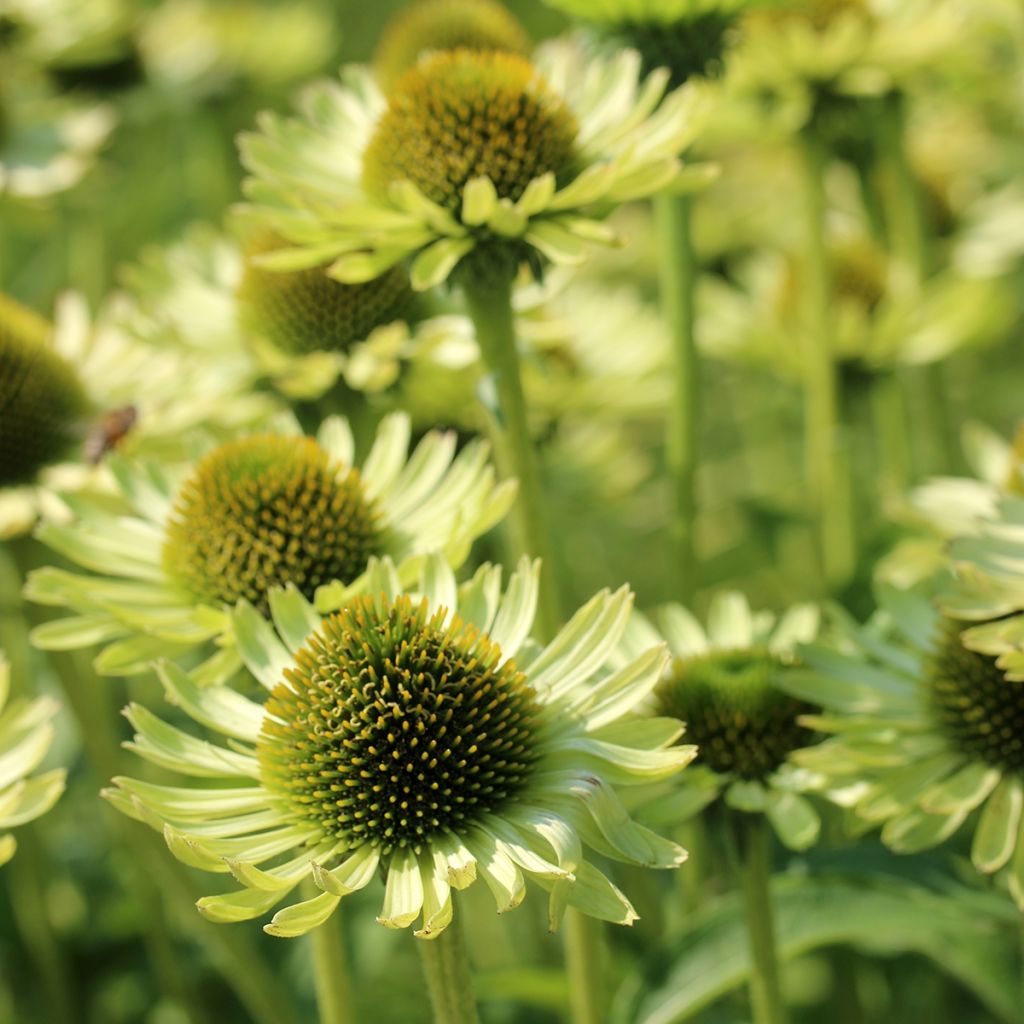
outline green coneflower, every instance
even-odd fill
[[[804,648],[807,670],[787,677],[785,685],[795,696],[815,697],[826,709],[812,724],[832,736],[816,747],[798,753],[795,760],[821,774],[832,797],[865,823],[882,826],[881,839],[896,852],[913,853],[939,845],[963,827],[977,811],[970,857],[978,871],[991,875],[1009,866],[1009,883],[1015,899],[1024,907],[1024,842],[1021,835],[1021,809],[1024,802],[1024,690],[993,656],[966,647],[968,622],[941,614],[923,590],[901,591],[884,586],[879,590],[882,612],[864,626],[842,621],[850,643],[841,651]]]
[[[630,820],[615,790],[670,777],[692,759],[693,748],[673,746],[680,723],[630,718],[631,709],[655,687],[667,655],[652,649],[615,672],[603,669],[626,623],[632,598],[627,590],[599,594],[579,611],[549,647],[535,653],[526,648],[536,605],[538,566],[523,560],[502,594],[500,569],[485,565],[461,588],[444,560],[434,555],[407,591],[390,561],[374,562],[365,594],[347,599],[326,621],[292,587],[271,593],[272,626],[245,602],[234,611],[234,631],[246,664],[268,693],[262,704],[225,688],[204,686],[169,662],[159,668],[168,696],[196,721],[227,738],[227,746],[201,742],[133,704],[126,713],[136,728],[135,753],[159,765],[205,781],[203,786],[168,786],[122,777],[106,795],[120,810],[163,831],[173,854],[192,866],[233,876],[244,888],[199,900],[202,915],[220,923],[257,918],[282,902],[304,879],[313,879],[322,894],[279,910],[265,930],[281,937],[297,936],[327,921],[343,897],[383,877],[385,898],[378,920],[389,928],[408,928],[419,918],[416,936],[433,940],[453,921],[453,892],[483,880],[503,912],[522,902],[527,877],[549,891],[552,928],[569,906],[613,923],[631,924],[637,917],[627,898],[587,858],[587,846],[607,857],[664,869],[680,865],[686,852]]]
[[[785,846],[802,850],[816,841],[820,828],[818,813],[802,793],[811,788],[811,780],[791,763],[792,753],[815,742],[815,734],[803,722],[816,707],[787,693],[780,681],[799,666],[795,647],[814,638],[820,618],[816,606],[795,606],[777,622],[769,613],[754,614],[742,594],[732,592],[715,595],[706,627],[677,603],[660,609],[653,623],[635,615],[626,650],[635,651],[663,638],[673,655],[653,698],[655,713],[684,721],[687,738],[698,748],[694,767],[686,773],[680,793],[668,795],[648,810],[660,820],[682,819],[721,798],[733,810],[765,815]]]
[[[731,30],[751,0],[544,0],[548,4],[590,24],[619,44],[635,48],[642,56],[646,72],[663,66],[671,72],[673,84],[679,85],[693,77],[713,77],[721,72]]]
[[[44,319],[7,296],[0,294],[0,489],[31,483],[42,469],[66,458],[83,435],[83,424],[89,412],[89,403],[76,371],[47,344],[52,328]]]
[[[410,422],[405,414],[393,414],[382,421],[373,447],[361,465],[355,466],[353,437],[345,420],[328,418],[314,438],[305,437],[294,420],[281,416],[272,431],[221,443],[191,465],[173,471],[152,462],[113,459],[111,465],[121,495],[133,512],[118,516],[83,503],[79,521],[70,526],[46,523],[37,536],[87,573],[81,574],[46,568],[30,575],[26,592],[33,601],[69,608],[73,615],[38,627],[33,638],[40,647],[104,646],[96,664],[103,673],[141,673],[158,657],[177,657],[196,650],[212,655],[202,671],[212,683],[225,680],[238,668],[238,652],[231,642],[229,606],[242,598],[265,610],[272,589],[290,584],[326,609],[365,583],[369,557],[391,555],[407,574],[426,550],[442,549],[456,565],[466,558],[472,541],[503,517],[514,497],[515,484],[496,485],[486,443],[473,442],[456,455],[454,435],[430,432],[409,455]]]
[[[36,776],[29,777],[46,755],[52,739],[53,729],[50,720],[57,711],[57,704],[48,698],[8,702],[10,691],[10,666],[0,651],[0,834],[0,866],[14,855],[17,843],[15,837],[5,831],[35,819],[50,809],[64,791],[66,773],[64,769],[55,769]]]
[[[348,351],[353,344],[366,338],[377,328],[399,319],[409,306],[411,294],[407,276],[401,268],[393,267],[378,278],[361,284],[347,285],[328,277],[322,266],[289,272],[264,269],[257,261],[261,254],[274,251],[288,244],[273,232],[263,231],[252,234],[244,247],[245,268],[238,287],[239,313],[243,328],[265,338],[287,355],[303,355],[317,351]]]
[[[431,52],[464,49],[480,52],[498,51],[526,55],[531,49],[531,42],[523,27],[507,8],[496,0],[419,0],[402,10],[389,21],[382,32],[374,54],[373,68],[384,91],[390,93],[403,74],[416,65],[420,58]]]
[[[667,73],[660,70],[639,84],[640,56],[630,50],[605,61],[589,61],[571,45],[551,44],[539,50],[534,64],[515,54],[464,49],[428,55],[402,78],[388,101],[367,70],[349,69],[342,84],[321,84],[303,94],[301,118],[261,117],[260,132],[241,136],[242,160],[252,176],[246,185],[253,215],[288,239],[295,249],[286,251],[291,267],[319,265],[331,257],[330,275],[350,283],[371,280],[408,259],[413,288],[423,290],[442,283],[461,262],[480,249],[486,262],[505,252],[537,262],[577,263],[589,242],[612,242],[615,235],[603,220],[617,203],[704,180],[703,169],[685,175],[678,156],[693,135],[696,97],[685,89],[666,96]],[[338,155],[327,166],[321,157],[326,150]],[[516,270],[505,258],[506,273]]]
[[[269,589],[291,583],[310,598],[320,586],[338,580],[348,583],[359,575],[380,544],[376,509],[366,496],[357,469],[341,466],[313,438],[296,439],[274,434],[258,434],[219,446],[202,459],[180,489],[167,524],[163,553],[167,575],[179,580],[198,600],[232,605],[242,597],[264,610]]]
[[[140,311],[126,295],[112,295],[91,323],[84,299],[71,293],[58,300],[53,325],[0,294],[0,392],[0,490],[0,538],[25,533],[40,515],[58,520],[69,516],[61,494],[108,486],[100,461],[111,451],[176,459],[189,457],[188,433],[200,425],[213,436],[235,431],[274,414],[277,407],[268,397],[254,393],[252,361],[219,350],[216,360],[190,351],[166,331],[140,326]]]

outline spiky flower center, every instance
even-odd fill
[[[163,555],[168,573],[199,599],[232,604],[243,597],[265,611],[268,588],[292,583],[309,599],[319,585],[335,580],[350,581],[364,571],[368,558],[376,552],[380,537],[377,511],[364,492],[358,471],[341,467],[313,439],[262,434],[223,444],[204,457],[181,489],[167,527]]]
[[[414,66],[423,55],[436,51],[447,51],[462,48],[479,52],[500,51],[525,55],[530,51],[530,41],[523,27],[506,7],[495,0],[420,0],[397,14],[385,27],[374,56],[374,69],[385,92],[390,92],[404,73]]]
[[[949,618],[943,622],[939,642],[927,665],[926,678],[927,696],[931,712],[948,738],[959,751],[994,767],[1013,772],[1024,772],[1024,683],[1008,681],[994,658],[965,648],[960,635],[970,624]]]
[[[677,659],[657,692],[661,713],[685,722],[687,740],[698,745],[697,761],[719,773],[734,775],[746,780],[762,780],[776,770],[792,751],[810,743],[813,733],[798,723],[798,717],[814,710],[812,706],[781,691],[775,682],[787,664],[767,649],[713,651],[705,655]]]
[[[255,256],[284,247],[287,243],[273,232],[260,232],[250,239],[245,248],[245,269],[238,291],[240,317],[244,327],[265,337],[283,352],[299,355],[315,351],[344,351],[353,343],[366,338],[375,328],[394,321],[408,309],[412,294],[406,273],[400,266],[393,267],[374,280],[358,284],[344,284],[329,277],[323,267],[283,272],[265,269],[252,262]]]
[[[31,482],[42,468],[58,461],[69,454],[80,435],[80,427],[88,410],[88,402],[75,372],[46,342],[51,328],[47,322],[11,298],[0,293],[0,488]]]
[[[486,175],[492,182],[499,197],[517,201],[532,180],[549,171],[561,176],[572,162],[577,125],[571,112],[525,58],[503,52],[479,53],[463,49],[432,55],[402,77],[364,155],[364,181],[371,193],[382,194],[395,181],[411,180],[427,197],[455,213],[460,212],[464,186],[473,178]]]
[[[372,842],[386,854],[400,847],[418,851],[433,838],[448,832],[459,834],[515,797],[527,783],[535,760],[540,707],[525,677],[487,636],[444,609],[430,611],[425,600],[415,603],[406,594],[390,602],[382,596],[360,598],[329,619],[309,640],[270,697],[257,751],[266,784],[288,800],[297,813],[351,846]]]
[[[629,21],[618,26],[615,33],[625,44],[636,49],[643,59],[643,70],[646,75],[658,67],[668,68],[671,74],[671,86],[675,88],[694,76],[715,77],[720,73],[729,30],[736,20],[733,11],[710,9],[696,12],[692,16],[672,22],[652,21]]]

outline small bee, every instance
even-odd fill
[[[91,428],[84,442],[84,455],[91,464],[98,464],[106,454],[115,449],[125,438],[137,421],[139,412],[135,406],[129,405],[102,413]]]

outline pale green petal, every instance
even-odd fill
[[[311,633],[320,627],[322,619],[313,606],[291,582],[283,588],[273,588],[267,593],[272,618],[279,635],[292,653],[300,649],[305,643]]]
[[[735,649],[748,649],[754,641],[754,633],[753,620],[750,607],[745,597],[739,592],[732,591],[716,593],[712,600],[708,614],[708,636],[713,647],[724,650]]]
[[[224,894],[200,898],[195,905],[204,918],[215,923],[233,923],[251,920],[264,914],[284,898],[285,892],[269,892],[252,889],[244,889]]]
[[[985,800],[999,782],[1002,776],[998,769],[991,768],[980,762],[970,762],[947,779],[926,789],[920,799],[920,805],[925,811],[939,814],[973,810]]]
[[[798,851],[809,848],[817,841],[821,828],[821,819],[809,800],[796,793],[789,792],[783,793],[769,789],[767,795],[766,815],[777,835],[784,845],[790,849]]]
[[[408,927],[418,917],[423,906],[424,897],[421,874],[416,856],[412,851],[403,849],[395,852],[389,865],[383,905],[377,921],[387,927],[396,929]]]
[[[465,186],[463,192],[461,214],[461,221],[471,226],[480,226],[487,222],[496,208],[498,201],[497,191],[492,181],[487,176],[479,176],[469,180]]]
[[[975,832],[971,853],[972,861],[977,869],[984,873],[993,873],[1008,863],[1014,852],[1021,823],[1024,800],[1024,787],[1017,776],[1005,775],[985,803]]]
[[[958,812],[946,815],[938,814],[929,814],[922,811],[913,810],[908,813],[888,821],[881,832],[882,841],[897,853],[911,854],[924,851],[940,844],[950,837],[961,825],[967,816],[966,812]]]
[[[276,913],[270,923],[264,926],[264,931],[271,935],[288,938],[302,935],[327,921],[337,908],[340,898],[330,893],[322,893],[310,899],[290,906]]]
[[[196,721],[227,736],[254,743],[259,736],[264,718],[262,706],[225,687],[199,688],[185,671],[170,662],[163,662],[157,666],[157,672],[164,686],[167,698],[170,703],[179,705]]]
[[[245,665],[256,679],[270,691],[284,679],[284,672],[292,663],[291,655],[267,621],[248,601],[238,601],[231,617],[234,638]]]
[[[531,631],[536,610],[541,566],[539,560],[531,561],[523,556],[511,577],[489,633],[490,638],[499,645],[504,659],[514,658]],[[536,679],[531,677],[531,685],[536,688]]]
[[[522,873],[516,864],[495,838],[484,829],[473,828],[463,838],[476,863],[478,876],[482,878],[495,899],[498,914],[513,909],[520,904],[525,896],[525,885]]]
[[[410,274],[410,280],[413,288],[418,291],[424,291],[439,285],[447,279],[461,259],[473,250],[476,244],[473,238],[443,238],[430,245],[419,254],[413,262]]]
[[[707,653],[709,646],[708,637],[697,619],[688,610],[677,604],[670,604],[658,609],[657,622],[673,654],[682,657],[698,656]]]
[[[326,892],[342,897],[363,888],[375,877],[380,861],[379,849],[368,844],[364,844],[354,851],[337,867],[328,871],[316,862],[313,866],[313,874],[316,884]]]
[[[414,932],[417,938],[428,939],[436,938],[451,922],[453,914],[453,904],[450,884],[448,880],[448,865],[445,856],[436,849],[421,857],[420,866],[423,894],[423,923],[421,928]]]

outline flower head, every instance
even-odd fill
[[[349,582],[361,573],[379,543],[376,509],[364,494],[358,470],[338,464],[313,438],[294,439],[275,434],[258,434],[220,445],[204,457],[182,485],[167,523],[163,552],[168,575],[177,579],[201,601],[231,604],[242,598],[264,608],[270,587],[292,584],[311,597],[319,586],[336,580]]]
[[[409,306],[411,292],[406,274],[400,267],[394,267],[372,281],[351,285],[343,284],[329,277],[322,266],[288,272],[264,269],[256,260],[261,253],[275,251],[287,243],[273,232],[262,232],[251,237],[245,247],[245,268],[238,288],[239,316],[245,329],[264,337],[284,353],[299,356],[318,351],[347,351],[356,343],[368,337],[375,329],[398,320]]]
[[[707,180],[704,168],[685,173],[678,156],[695,135],[698,94],[686,88],[665,96],[668,74],[659,70],[639,84],[640,56],[628,50],[607,61],[591,61],[567,44],[553,44],[540,51],[534,64],[515,54],[461,50],[433,54],[405,74],[387,101],[369,72],[350,68],[342,84],[316,83],[300,97],[300,118],[261,117],[259,131],[241,137],[242,159],[251,174],[246,186],[251,214],[277,231],[293,245],[278,256],[293,269],[334,260],[327,272],[348,284],[370,280],[408,260],[413,288],[423,291],[443,282],[462,261],[477,253],[489,268],[495,256],[504,273],[514,273],[517,262],[580,263],[586,243],[616,240],[604,219],[616,204],[673,187],[695,187]]]
[[[81,438],[82,423],[88,413],[89,405],[85,392],[73,368],[47,344],[51,327],[43,319],[8,296],[0,294],[0,489],[33,482],[40,470],[65,458]]]
[[[523,561],[502,593],[500,569],[485,565],[461,588],[443,559],[430,555],[410,591],[389,561],[374,562],[364,594],[347,596],[325,620],[292,587],[271,594],[272,625],[244,602],[234,612],[234,630],[247,665],[269,693],[259,704],[228,688],[204,687],[170,663],[159,670],[170,698],[198,722],[228,738],[227,746],[196,739],[134,705],[125,712],[137,730],[132,749],[148,760],[205,781],[203,786],[172,787],[121,777],[107,796],[122,811],[162,830],[174,855],[193,866],[233,876],[244,888],[199,900],[199,910],[214,922],[258,918],[283,901],[302,880],[312,877],[322,894],[279,910],[265,930],[282,937],[301,934],[327,920],[344,896],[384,877],[380,923],[404,929],[419,918],[418,937],[435,938],[453,918],[452,892],[483,880],[501,912],[522,902],[527,877],[550,891],[550,926],[555,927],[567,905],[612,923],[631,924],[637,917],[627,898],[587,858],[587,848],[613,859],[667,869],[681,864],[686,852],[631,820],[616,790],[668,778],[693,758],[693,748],[672,746],[682,727],[676,721],[635,719],[629,713],[654,688],[667,657],[656,647],[614,671],[606,667],[628,618],[631,594],[601,592],[578,612],[547,648],[538,651],[528,640],[537,600],[538,565]]]
[[[661,67],[669,68],[674,86],[696,76],[711,77],[721,70],[730,31],[751,0],[545,0],[549,5],[591,24],[614,41],[635,48],[643,57],[645,72]]]
[[[531,48],[530,40],[520,23],[504,5],[496,0],[419,0],[400,11],[385,26],[374,54],[373,67],[385,92],[390,92],[404,73],[416,65],[422,56],[431,52],[464,49],[481,52],[500,51],[523,55],[528,54]]]
[[[10,666],[0,651],[0,834],[0,865],[6,863],[16,851],[16,840],[7,830],[35,819],[50,809],[64,791],[65,769],[55,769],[33,777],[29,777],[44,758],[51,744],[53,729],[50,720],[57,711],[56,703],[47,698],[9,702],[10,688]]]
[[[105,646],[96,664],[103,673],[145,672],[155,657],[179,657],[193,650],[212,654],[203,671],[208,682],[222,681],[238,669],[238,652],[232,641],[229,606],[241,598],[266,611],[274,588],[289,585],[324,608],[365,585],[370,556],[391,556],[405,575],[414,571],[425,550],[441,549],[457,566],[466,558],[472,541],[502,518],[514,497],[514,484],[496,484],[485,443],[473,442],[456,455],[454,434],[429,433],[409,456],[410,422],[403,413],[383,420],[371,451],[359,467],[354,460],[354,441],[345,420],[327,419],[314,438],[304,436],[294,420],[280,418],[274,432],[246,436],[214,446],[194,464],[174,470],[157,463],[114,458],[112,466],[127,514],[111,514],[108,502],[94,508],[83,502],[79,521],[69,527],[48,522],[38,530],[39,538],[86,571],[82,575],[46,567],[30,575],[27,592],[32,600],[70,608],[75,617],[39,626],[33,637],[41,647]]]
[[[191,352],[164,328],[146,323],[137,305],[127,295],[110,296],[91,323],[84,299],[71,293],[59,299],[53,324],[0,295],[0,388],[17,389],[0,399],[0,445],[7,453],[0,462],[0,538],[26,532],[39,516],[62,521],[70,517],[67,505],[60,495],[87,491],[109,493],[114,484],[102,462],[109,452],[172,459],[187,457],[192,448],[185,437],[198,427],[214,438],[272,416],[277,407],[269,397],[254,392],[252,362],[230,352]]]
[[[1010,891],[1024,907],[1024,840],[1021,833],[1024,779],[1024,686],[1008,677],[994,656],[968,649],[964,622],[939,613],[923,588],[905,591],[883,586],[878,592],[883,609],[863,627],[842,618],[838,621],[846,636],[842,649],[804,648],[807,671],[787,678],[785,685],[795,696],[815,697],[826,709],[814,724],[831,738],[796,755],[798,761],[821,775],[834,800],[847,807],[861,824],[882,826],[881,839],[899,853],[913,853],[939,845],[963,827],[974,811],[978,811],[970,855],[977,870],[991,874],[1009,866]]]
[[[821,827],[817,812],[800,791],[810,788],[810,779],[790,762],[793,753],[816,741],[813,732],[805,723],[805,716],[816,710],[814,704],[791,695],[780,685],[783,678],[797,669],[796,644],[813,639],[818,627],[818,610],[812,606],[796,606],[777,622],[770,613],[753,614],[745,598],[736,592],[717,594],[710,609],[707,630],[681,605],[666,605],[657,615],[658,628],[639,616],[635,616],[625,650],[631,653],[664,637],[672,656],[653,697],[654,713],[684,721],[687,738],[697,746],[695,766],[683,778],[680,790],[658,798],[645,812],[653,821],[681,820],[724,795],[725,803],[735,810],[765,814],[784,844],[797,850],[813,844]]]

